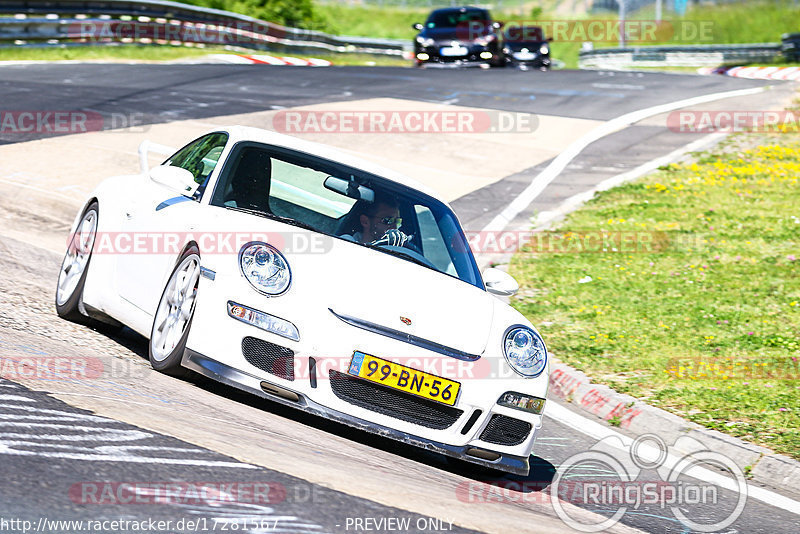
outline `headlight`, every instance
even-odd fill
[[[239,261],[241,272],[252,286],[258,291],[269,296],[277,296],[288,290],[291,282],[291,272],[287,261],[281,253],[271,245],[260,242],[252,242],[244,245],[239,254]]]
[[[416,40],[422,47],[431,47],[435,45],[435,42],[433,38],[429,38],[417,37]]]
[[[546,45],[542,45],[539,50],[541,54],[545,55],[549,53],[549,47]]]
[[[476,38],[475,41],[476,44],[482,46],[486,46],[497,38],[494,34],[490,34],[483,37]]]
[[[528,327],[520,326],[515,326],[508,329],[505,335],[503,345],[504,356],[511,367],[518,373],[525,377],[532,378],[541,374],[546,367],[547,359],[547,351],[543,340],[537,333]]]

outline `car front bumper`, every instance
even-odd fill
[[[457,66],[463,66],[487,64],[495,63],[502,60],[501,54],[493,46],[473,45],[465,46],[468,52],[463,55],[448,56],[440,54],[441,46],[423,47],[417,47],[415,50],[415,61],[419,64],[441,64]],[[481,57],[482,52],[484,54],[491,54],[491,57]],[[420,54],[425,54],[424,59],[420,58]]]
[[[328,408],[315,402],[303,394],[289,389],[227,365],[186,348],[182,361],[183,366],[202,375],[214,380],[264,398],[331,420],[368,432],[437,453],[523,476],[529,474],[529,456],[522,457],[509,454],[500,454],[499,458],[492,460],[480,457],[492,452],[469,445],[454,446],[417,436],[355,417],[351,415]]]
[[[479,359],[470,361],[440,354],[423,345],[400,340],[348,324],[334,311],[335,303],[326,304],[324,295],[301,294],[272,298],[257,295],[242,276],[221,269],[233,269],[219,264],[215,282],[201,276],[197,303],[183,361],[184,366],[208,377],[261,396],[369,431],[450,456],[516,473],[527,473],[528,461],[543,415],[499,405],[498,400],[508,391],[545,399],[548,386],[548,370],[533,379],[523,378],[511,370],[501,353],[503,328],[492,329],[487,349]],[[355,351],[376,356],[416,370],[459,382],[461,388],[453,407],[409,395],[399,400],[395,389],[388,402],[404,404],[392,412],[395,405],[386,403],[386,387],[347,374]],[[231,317],[228,302],[265,312],[293,323],[300,333],[300,341],[287,339]],[[285,362],[260,364],[245,347],[245,340],[269,345],[288,354]],[[342,392],[343,382],[353,390]],[[314,302],[300,307],[299,302]],[[513,435],[520,439],[505,439]]]

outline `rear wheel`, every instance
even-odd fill
[[[155,315],[149,343],[149,357],[152,367],[161,372],[175,376],[185,376],[189,371],[180,366],[190,329],[195,307],[200,274],[200,258],[198,249],[192,246],[183,253],[168,281],[161,298]]]
[[[91,322],[89,317],[82,311],[83,305],[82,298],[89,265],[97,231],[99,208],[97,202],[93,202],[85,211],[71,238],[63,261],[60,269],[56,294],[56,310],[58,315],[63,318],[74,322],[85,323]]]

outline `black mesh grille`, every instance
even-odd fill
[[[331,370],[329,374],[333,392],[339,398],[360,407],[385,415],[433,429],[444,429],[453,425],[463,413],[461,410],[402,392],[397,391]]]
[[[509,446],[520,444],[525,440],[530,432],[532,427],[530,423],[503,415],[497,414],[493,414],[488,424],[481,434],[480,439],[490,443]]]
[[[292,350],[266,341],[251,337],[245,337],[242,341],[242,353],[247,362],[266,372],[285,379],[294,381],[294,354]]]

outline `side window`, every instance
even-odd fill
[[[415,207],[419,228],[421,241],[420,245],[423,250],[424,256],[434,264],[438,270],[456,276],[456,269],[451,259],[447,244],[444,238],[433,214],[427,206],[417,205]]]
[[[209,177],[215,168],[229,136],[225,133],[213,133],[202,137],[188,144],[165,161],[166,165],[176,166],[188,170],[194,177],[195,182],[200,184],[195,195],[196,200],[201,197]]]

